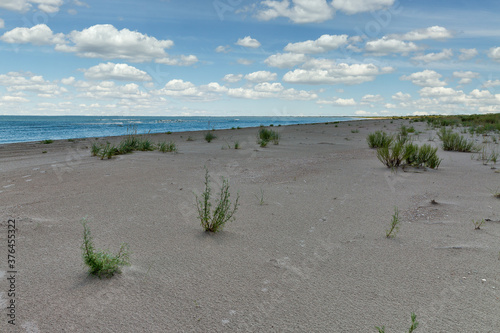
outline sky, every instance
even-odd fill
[[[500,2],[496,0],[467,1],[459,0],[196,0],[0,0],[0,115],[199,116],[385,116],[443,114],[480,114],[500,112]]]

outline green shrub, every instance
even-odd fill
[[[207,132],[205,136],[205,140],[209,143],[214,139],[216,138],[216,135],[214,134],[210,131],[211,132]]]
[[[477,151],[478,149],[473,142],[468,140],[463,136],[457,133],[454,133],[451,129],[447,129],[443,127],[437,134],[442,142],[442,148],[446,151],[469,152]]]
[[[212,207],[211,196],[212,190],[210,186],[210,178],[208,170],[205,168],[206,171],[205,176],[205,188],[201,199],[196,196],[196,201],[200,222],[205,231],[210,232],[217,232],[222,230],[226,222],[232,219],[234,214],[237,211],[239,199],[239,195],[237,195],[233,208],[231,206],[229,188],[229,181],[223,178],[222,181],[222,186],[220,190],[219,196],[215,203],[215,210],[212,211]]]
[[[89,274],[98,276],[99,278],[103,277],[110,277],[117,273],[121,273],[120,267],[130,265],[130,255],[128,250],[128,246],[126,243],[122,243],[119,251],[116,256],[111,254],[107,251],[95,251],[93,241],[90,230],[87,225],[87,221],[83,218],[82,223],[84,228],[83,241],[81,248],[83,252],[82,256],[83,256],[84,263],[89,269]]]
[[[41,141],[42,144],[50,144],[54,142],[54,140],[49,139]]]
[[[158,144],[158,149],[159,151],[164,153],[169,152],[177,152],[177,148],[175,142],[173,141],[168,142],[168,143],[164,141]]]
[[[394,139],[394,137],[382,131],[377,131],[369,134],[367,138],[367,142],[370,148],[376,148],[387,147],[391,144]]]
[[[154,146],[153,142],[150,139],[146,138],[142,138],[144,139],[139,139],[137,145],[137,150],[144,151],[152,151],[154,150]]]
[[[276,131],[264,128],[260,128],[259,130],[257,143],[259,143],[261,147],[266,147],[269,142],[272,141],[276,145],[278,145],[280,140],[280,134]]]
[[[234,144],[234,149],[239,149],[240,148],[240,144],[239,141],[235,141]]]
[[[434,148],[427,143],[420,147],[417,145],[410,142],[405,143],[404,141],[397,140],[389,146],[382,147],[377,149],[377,158],[386,166],[393,169],[400,166],[402,167],[409,166],[418,167],[425,166],[433,169],[438,168],[442,160],[437,155],[437,148]]]

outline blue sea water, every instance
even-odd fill
[[[50,139],[54,140],[65,139],[124,135],[137,131],[137,134],[190,131],[200,131],[210,129],[229,129],[233,127],[257,127],[261,125],[267,126],[271,124],[275,126],[282,125],[320,123],[353,120],[353,118],[345,117],[249,117],[245,116],[225,117],[143,117],[139,116],[133,117],[101,116],[0,116],[0,144],[22,142],[40,141]]]

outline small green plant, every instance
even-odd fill
[[[153,151],[154,149],[154,144],[151,140],[147,138],[142,138],[144,139],[140,139],[137,144],[137,150],[144,151]]]
[[[353,130],[351,130],[351,133],[359,133],[359,130],[357,129]]]
[[[257,143],[262,147],[266,147],[269,142],[272,141],[276,145],[278,145],[280,140],[280,134],[276,131],[270,129],[262,128],[262,126],[259,130]]]
[[[81,222],[84,228],[83,241],[81,248],[83,252],[82,257],[83,255],[84,264],[89,267],[89,275],[94,275],[100,278],[105,277],[110,277],[117,273],[121,273],[121,266],[126,266],[130,265],[130,255],[127,243],[122,243],[119,252],[115,255],[110,254],[108,251],[95,251],[93,241],[86,219],[84,218]]]
[[[173,141],[168,142],[168,143],[164,141],[165,142],[162,142],[158,143],[158,149],[159,151],[164,153],[169,152],[177,152],[177,148],[175,142]]]
[[[222,184],[218,198],[215,203],[215,209],[212,211],[211,195],[212,191],[210,184],[210,176],[207,168],[204,169],[206,170],[205,177],[205,188],[200,199],[197,195],[196,200],[197,208],[201,225],[206,232],[217,232],[222,230],[226,222],[232,219],[238,208],[239,200],[239,195],[237,195],[235,202],[232,208],[231,207],[229,188],[229,181],[223,178],[222,179]]]
[[[411,315],[411,325],[408,331],[408,333],[413,333],[417,328],[419,324],[416,320],[416,314],[412,312]],[[376,328],[378,331],[378,333],[385,333],[385,326],[379,327],[375,326],[375,330]]]
[[[118,149],[114,146],[109,143],[109,142],[105,145],[107,146],[102,146],[100,151],[99,151],[98,155],[101,159],[102,160],[105,158],[110,159],[115,155],[118,153]]]
[[[211,132],[207,132],[205,135],[205,140],[209,143],[214,139],[216,138],[216,135]]]
[[[99,143],[93,142],[91,148],[91,156],[98,156],[101,149],[102,149],[101,145],[97,144]]]
[[[394,137],[382,131],[377,131],[373,133],[368,134],[367,141],[369,147],[372,148],[376,148],[387,147],[393,142],[394,138]]]
[[[234,144],[234,149],[239,149],[240,148],[240,144],[239,141],[235,141]]]
[[[390,224],[390,229],[386,230],[386,237],[389,238],[394,238],[399,230],[399,223],[400,225],[399,216],[399,212],[397,207],[395,207],[395,212],[392,217],[391,226]]]
[[[188,141],[194,141],[194,140],[191,136],[187,136],[189,137],[185,140]]]
[[[471,152],[478,151],[478,149],[473,142],[468,140],[463,136],[457,133],[454,133],[451,129],[447,129],[443,127],[437,134],[442,142],[442,148],[447,151],[467,152]]]
[[[48,152],[46,151],[42,151],[42,154],[46,154]]]
[[[51,144],[55,141],[54,140],[49,139],[41,141],[42,144]]]
[[[479,230],[481,226],[483,226],[485,224],[485,220],[484,219],[480,220],[477,220],[477,221],[473,219],[472,221],[475,228],[475,230]]]
[[[255,194],[254,194],[258,201],[260,206],[264,205],[265,201],[264,200],[264,191],[261,187],[260,189],[260,193],[259,195]]]

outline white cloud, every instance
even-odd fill
[[[438,53],[429,53],[424,55],[420,55],[412,57],[412,60],[419,62],[422,62],[427,63],[450,59],[453,55],[453,53],[451,49],[444,49],[442,52]]]
[[[424,29],[420,29],[414,30],[402,35],[391,35],[388,37],[395,39],[410,41],[418,41],[428,39],[445,39],[453,37],[453,33],[443,27],[439,26],[433,26]]]
[[[426,70],[414,73],[408,76],[404,75],[399,79],[411,81],[414,84],[419,86],[430,87],[441,87],[447,84],[439,79],[443,76],[442,75],[432,70]]]
[[[350,65],[345,63],[338,64],[331,60],[323,59],[312,59],[312,60],[304,64],[303,68],[287,72],[283,77],[284,82],[292,83],[313,84],[346,84],[350,85],[355,84],[359,84],[364,82],[373,81],[377,75],[384,74],[392,71],[392,68],[385,68],[379,69],[376,65],[370,64],[354,64]]]
[[[285,53],[283,54],[279,53],[271,56],[264,60],[264,61],[268,66],[282,68],[290,68],[305,62],[308,59],[306,55],[302,54]]]
[[[365,104],[378,103],[383,101],[384,100],[382,96],[380,95],[376,95],[368,94],[364,96],[363,96],[361,100],[361,104]]]
[[[251,82],[256,82],[274,81],[278,78],[276,73],[272,73],[268,71],[258,71],[256,72],[250,73],[246,75],[245,74],[245,79]]]
[[[368,112],[363,110],[359,110],[355,112],[355,115],[362,116],[377,115],[377,113],[375,112],[371,113],[373,112]]]
[[[316,53],[321,53],[336,49],[343,45],[347,43],[348,35],[325,35],[320,36],[317,40],[309,40],[302,42],[293,43],[289,43],[284,49],[285,51],[293,53],[307,54]]]
[[[86,99],[90,101],[98,99],[109,99],[141,100],[148,100],[151,96],[146,92],[142,91],[138,85],[134,83],[130,83],[123,85],[118,85],[112,81],[102,81],[94,83],[84,82],[79,85],[75,85],[82,93],[77,96]]]
[[[493,47],[495,48],[490,48],[488,52],[488,57],[489,57],[493,60],[497,62],[500,62],[500,47]]]
[[[221,45],[219,46],[215,49],[215,52],[220,53],[228,53],[230,51],[230,47],[228,45],[224,46]]]
[[[126,64],[117,64],[109,62],[107,63],[102,63],[98,65],[82,71],[86,74],[84,74],[87,79],[96,80],[111,80],[134,81],[152,81],[152,77],[145,72],[134,67]]]
[[[243,65],[248,65],[246,66],[253,64],[254,62],[254,61],[249,59],[239,58],[238,60],[237,58],[237,63]]]
[[[61,79],[61,83],[67,85],[72,85],[74,84],[76,80],[75,77],[67,77],[69,78],[65,78]]]
[[[184,55],[172,57],[172,56],[167,55],[166,57],[160,58],[155,60],[156,63],[164,64],[174,66],[190,66],[198,62],[198,58],[196,56],[192,55],[188,55],[188,56]]]
[[[81,31],[73,31],[67,36],[74,45],[57,45],[55,50],[67,52],[75,52],[78,56],[90,58],[122,59],[134,62],[143,62],[150,61],[155,58],[162,58],[166,57],[165,48],[169,48],[173,46],[173,41],[169,40],[160,40],[138,32],[126,29],[118,30],[112,25],[106,24],[102,25],[95,25]]]
[[[1,101],[6,102],[13,103],[29,102],[29,100],[23,97],[17,96],[11,96],[5,95],[0,98]]]
[[[5,27],[5,23],[3,19],[0,18],[0,29],[3,29]]]
[[[392,99],[404,102],[407,101],[411,100],[411,95],[407,93],[399,92],[398,92],[392,96]]]
[[[30,73],[8,72],[10,73],[0,75],[0,86],[5,86],[8,92],[29,92],[38,94],[39,97],[45,97],[49,98],[57,96],[67,92],[66,88],[60,87],[54,83],[46,80],[41,76]]]
[[[65,42],[64,38],[64,34],[60,33],[55,35],[48,26],[44,24],[40,24],[34,26],[30,28],[16,28],[5,33],[0,37],[0,41],[1,40],[8,43],[14,43],[21,44],[30,43],[36,45],[42,45],[61,44]]]
[[[473,58],[478,55],[478,51],[474,48],[470,49],[460,49],[461,54],[458,56],[459,60],[466,61],[464,60],[469,60]]]
[[[319,100],[315,103],[320,104],[325,104],[338,106],[345,107],[350,106],[354,106],[357,104],[353,98],[347,99],[339,98],[335,98],[332,100]]]
[[[238,41],[234,44],[241,46],[249,48],[257,48],[261,46],[261,44],[258,40],[254,39],[249,36],[246,36],[246,37],[238,39]]]
[[[419,92],[419,94],[423,97],[445,97],[463,95],[463,91],[457,91],[452,88],[438,87],[423,87]]]
[[[363,12],[374,11],[389,7],[394,4],[395,0],[333,0],[332,4],[335,9],[342,11],[349,15],[358,13]]]
[[[228,74],[224,76],[223,80],[230,83],[235,83],[239,81],[243,78],[243,75],[241,74],[236,74],[238,75],[232,74]]]
[[[500,80],[496,79],[498,80],[487,80],[487,81],[483,83],[483,87],[486,88],[498,86],[500,86]]]
[[[267,82],[263,82],[258,84],[254,87],[255,91],[264,92],[279,92],[283,90],[284,90],[284,88],[281,83],[276,82],[272,83]]]
[[[0,8],[15,11],[22,12],[26,12],[32,8],[32,3],[38,4],[38,10],[49,13],[54,13],[59,11],[59,7],[63,4],[63,0],[2,0],[0,3]]]
[[[460,78],[459,84],[467,84],[471,82],[473,80],[471,79],[479,78],[480,76],[480,74],[475,72],[469,71],[455,71],[454,73],[453,71],[453,76],[457,78]]]
[[[372,53],[372,55],[378,56],[382,56],[387,55],[391,53],[399,53],[406,56],[409,52],[420,50],[418,46],[412,42],[405,42],[400,40],[394,39],[390,39],[384,36],[382,39],[366,42],[365,50]]]
[[[295,23],[316,23],[325,21],[331,19],[334,14],[334,9],[328,4],[326,0],[293,0],[291,5],[289,0],[276,1],[270,0],[261,1],[261,4],[269,8],[258,12],[257,17],[262,20],[270,20],[279,17],[284,17],[288,18]]]

